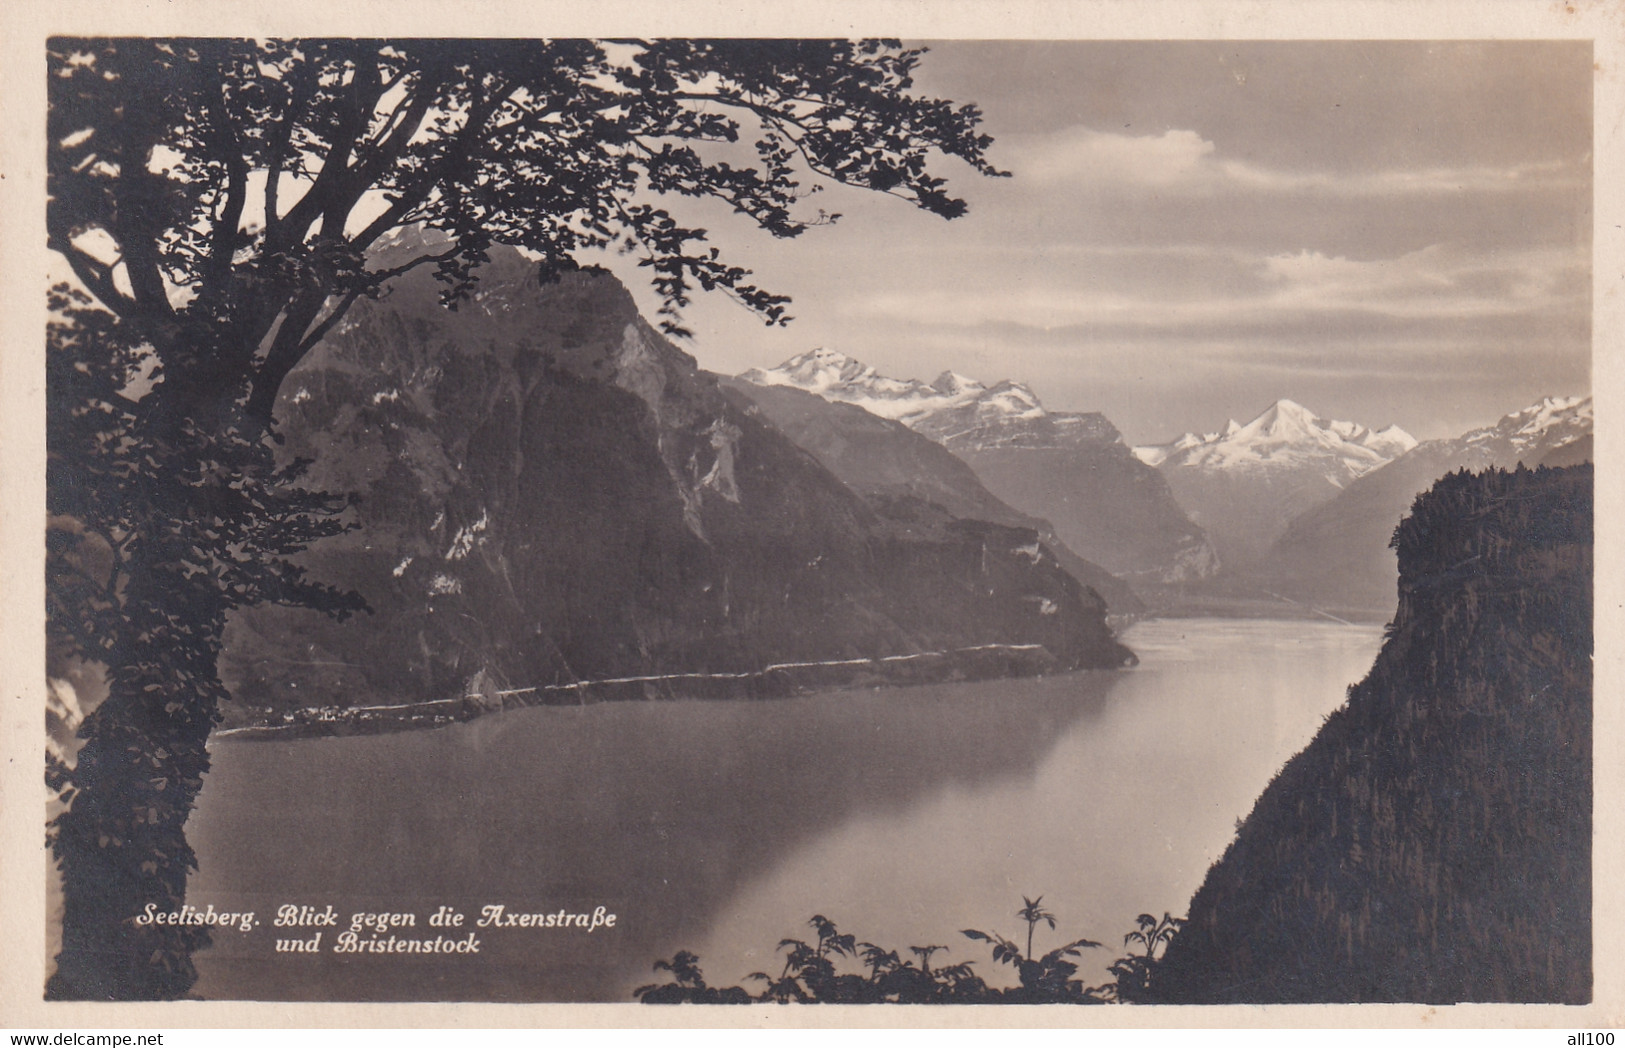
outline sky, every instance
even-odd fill
[[[1283,396],[1326,416],[1382,427],[1395,422],[1421,439],[1454,436],[1547,396],[1589,393],[1591,350],[1592,53],[1587,42],[1080,42],[956,41],[929,44],[915,91],[981,106],[994,162],[1012,177],[988,180],[949,158],[937,165],[971,212],[948,222],[892,198],[836,186],[806,202],[844,216],[793,241],[774,241],[721,212],[696,214],[733,261],[753,269],[760,284],[793,297],[791,326],[772,330],[730,300],[706,295],[685,316],[696,337],[684,346],[709,370],[726,373],[773,365],[816,345],[837,349],[895,377],[931,379],[942,371],[1029,383],[1050,410],[1102,411],[1136,444],[1246,421]],[[617,261],[651,317],[656,303],[643,275]]]

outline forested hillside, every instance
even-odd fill
[[[1418,500],[1395,534],[1400,570],[1399,607],[1372,672],[1273,782],[1192,901],[1189,921],[1158,968],[1152,994],[1165,1002],[1587,1002],[1591,997],[1592,468],[1451,474]]]

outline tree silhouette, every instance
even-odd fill
[[[133,999],[182,996],[196,980],[190,953],[208,940],[202,928],[131,922],[148,907],[175,910],[194,860],[183,831],[208,765],[207,740],[225,694],[215,666],[226,615],[238,606],[272,601],[346,615],[365,603],[306,580],[288,558],[335,529],[342,500],[297,488],[298,466],[277,463],[274,407],[283,379],[360,298],[378,296],[396,275],[431,266],[450,309],[468,296],[493,243],[526,249],[543,280],[572,268],[589,248],[629,249],[649,269],[666,331],[682,335],[680,315],[695,288],[728,293],[772,323],[787,322],[786,299],[760,287],[658,202],[662,196],[709,198],[776,238],[837,219],[802,202],[824,181],[891,194],[948,219],[965,211],[929,165],[948,155],[991,175],[977,109],[909,94],[921,52],[890,41],[165,40],[55,38],[48,43],[48,245],[68,262],[80,286],[58,288],[49,346],[49,620],[53,643],[107,667],[109,697],[84,721],[78,764],[49,769],[71,807],[51,828],[65,891],[63,948],[47,993],[58,998]],[[429,231],[406,256],[380,249],[409,226]]]
[[[748,1003],[750,997],[740,987],[714,988],[708,986],[698,965],[699,958],[691,952],[683,950],[677,952],[671,960],[656,960],[653,965],[653,970],[670,972],[674,978],[671,983],[643,985],[634,991],[634,996],[644,1003],[659,1004],[688,1003],[721,1004]]]
[[[942,945],[914,946],[909,947],[911,953],[919,958],[921,972],[929,976],[930,972],[929,964],[931,956],[937,952],[946,951],[949,947]]]

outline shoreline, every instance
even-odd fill
[[[217,729],[211,738],[253,741],[346,736],[438,727],[470,721],[486,714],[536,706],[569,706],[621,701],[723,700],[740,701],[773,700],[842,689],[894,687],[952,682],[1039,677],[1061,672],[1114,667],[1065,667],[1041,644],[986,644],[951,650],[865,658],[770,664],[761,670],[731,673],[692,672],[622,677],[497,689],[481,673],[471,678],[469,694],[423,702],[358,706],[313,706],[291,711],[255,710],[258,719]],[[1120,668],[1136,665],[1139,659],[1131,654]]]

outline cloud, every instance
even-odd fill
[[[1370,198],[1467,193],[1520,192],[1541,188],[1578,187],[1585,183],[1586,173],[1578,164],[1555,160],[1515,163],[1501,167],[1467,166],[1392,167],[1373,171],[1289,170],[1260,165],[1224,155],[1216,143],[1189,129],[1170,129],[1158,134],[1125,134],[1075,125],[1049,134],[1011,136],[1002,141],[1001,161],[1011,170],[1018,185],[1025,181],[1039,190],[1064,186],[1095,194],[1161,195],[1169,193],[1205,197],[1237,193]]]
[[[933,269],[931,278],[861,295],[850,306],[858,313],[900,320],[958,325],[1009,322],[1041,328],[1075,325],[1142,326],[1148,330],[1186,329],[1196,336],[1220,326],[1275,327],[1323,317],[1347,326],[1355,318],[1414,320],[1501,318],[1582,309],[1589,286],[1584,258],[1560,249],[1531,248],[1484,255],[1436,245],[1396,257],[1361,260],[1309,250],[1268,255],[1185,248],[1128,253],[1110,245],[1094,252],[1077,248],[997,279]]]
[[[947,161],[939,171],[971,205],[967,216],[947,223],[874,194],[833,189],[808,202],[848,217],[797,242],[743,239],[737,257],[768,286],[796,295],[792,328],[766,330],[730,305],[704,306],[718,321],[695,346],[704,355],[725,344],[729,370],[772,365],[815,344],[834,345],[891,373],[927,377],[948,368],[988,378],[1022,377],[1054,408],[1103,408],[1119,426],[1157,440],[1289,396],[1339,417],[1382,419],[1437,436],[1487,422],[1543,393],[1570,391],[1586,384],[1591,344],[1592,56],[1589,42],[958,42],[946,42],[921,66],[922,91],[983,106],[993,161],[1014,177],[984,180]],[[727,214],[695,221],[716,231],[731,228]]]
[[[1134,136],[1102,132],[1082,127],[1071,127],[1047,136],[1025,139],[1009,148],[1007,162],[1017,180],[1028,178],[1045,185],[1068,183],[1097,186],[1129,184],[1157,187],[1195,184],[1209,177],[1215,145],[1193,131],[1173,129],[1156,136]]]
[[[1568,303],[1577,305],[1585,293],[1587,270],[1572,254],[1550,249],[1534,249],[1494,255],[1468,255],[1434,246],[1396,258],[1368,261],[1329,256],[1311,251],[1266,257],[1262,268],[1274,290],[1263,300],[1270,308],[1322,312],[1349,310],[1412,318],[1505,316],[1545,310]]]

